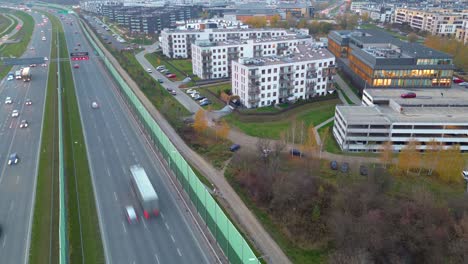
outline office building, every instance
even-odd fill
[[[191,44],[197,40],[204,40],[213,42],[217,42],[231,40],[256,39],[286,36],[295,36],[298,34],[308,34],[308,30],[296,30],[292,31],[284,29],[277,29],[273,28],[269,29],[249,29],[251,28],[243,29],[241,28],[237,29],[214,29],[192,30],[183,30],[165,29],[161,32],[160,41],[162,49],[164,55],[170,58],[191,58]]]
[[[337,63],[350,78],[356,86],[361,89],[368,88],[387,88],[391,89],[412,88],[446,88],[451,87],[453,72],[453,61],[452,56],[435,50],[416,43],[403,42],[395,38],[391,35],[381,30],[345,30],[341,31],[332,31],[329,35],[328,48],[337,58]]]
[[[334,85],[332,77],[335,72],[335,57],[326,49],[315,49],[311,44],[302,44],[289,48],[285,55],[279,56],[270,56],[250,58],[240,58],[238,61],[232,60],[232,91],[233,95],[238,95],[242,104],[247,108],[251,108],[268,106],[280,103],[292,102],[296,100],[304,100],[318,96],[323,96],[334,91]]]
[[[390,141],[395,151],[400,151],[409,141],[414,140],[419,143],[418,149],[425,150],[429,141],[441,142],[445,148],[458,144],[463,152],[468,152],[468,91],[464,89],[453,88],[453,89],[416,90],[404,91],[381,89],[370,89],[364,90],[363,105],[359,106],[344,106],[340,105],[336,107],[333,130],[333,134],[338,144],[343,151],[359,152],[364,151],[381,151],[383,144]],[[416,98],[406,99],[401,97],[402,93],[411,92],[416,93]]]

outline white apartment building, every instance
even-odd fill
[[[251,28],[244,29],[240,28],[238,29],[214,29],[192,30],[183,30],[165,29],[161,32],[160,41],[162,49],[164,55],[170,58],[191,58],[191,44],[197,40],[205,40],[213,42],[217,42],[231,40],[252,39],[256,39],[276,37],[285,36],[308,35],[308,29],[289,30],[277,28],[267,29],[249,29]]]
[[[262,57],[276,55],[282,55],[289,49],[300,44],[312,43],[312,38],[309,36],[286,36],[261,39],[250,39],[238,41],[231,40],[218,42],[200,41],[196,41],[192,45],[192,57],[193,73],[202,79],[213,79],[230,77],[232,72],[231,61],[236,61],[240,58]]]
[[[456,88],[451,89],[419,90],[411,90],[417,94],[416,98],[407,99],[401,98],[401,94],[409,91],[386,89],[364,89],[362,106],[336,106],[333,134],[338,144],[343,151],[349,151],[353,152],[368,151],[376,152],[381,150],[384,143],[388,141],[392,142],[394,151],[400,151],[411,139],[419,142],[418,148],[422,150],[426,149],[426,144],[433,140],[443,143],[445,148],[458,144],[463,152],[468,152],[468,91]]]
[[[315,49],[311,44],[302,44],[290,48],[288,54],[281,56],[270,56],[254,58],[242,58],[238,61],[232,61],[232,93],[239,96],[241,102],[245,107],[250,108],[269,106],[274,104],[294,101],[300,99],[307,99],[318,96],[322,96],[334,92],[334,84],[332,78],[335,71],[335,56],[326,49]]]
[[[461,28],[457,29],[456,33],[455,38],[456,39],[459,41],[463,42],[464,44],[468,44],[468,19],[466,20],[464,20]]]
[[[426,31],[433,35],[444,36],[454,36],[457,30],[462,28],[463,21],[468,19],[468,13],[464,13],[452,12],[449,10],[439,10],[427,11],[415,9],[403,8],[396,8],[395,11],[395,17],[394,15],[395,22],[400,24],[407,23],[409,24],[411,28],[423,31]]]
[[[250,27],[241,21],[235,20],[229,20],[218,18],[208,19],[200,20],[200,19],[184,21],[176,21],[176,26],[178,30],[200,30],[212,28],[219,29],[246,29]]]

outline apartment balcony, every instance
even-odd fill
[[[295,73],[294,72],[294,70],[290,69],[283,69],[279,71],[280,75],[289,74]]]
[[[257,104],[260,100],[261,99],[257,96],[250,96],[248,100],[249,104]]]
[[[326,86],[326,90],[329,91],[334,91],[336,90],[336,86],[334,81],[327,81]]]
[[[323,77],[327,77],[331,76],[336,75],[336,67],[335,65],[331,65],[327,67],[322,69],[322,75]]]
[[[258,86],[250,86],[249,84],[248,90],[248,94],[249,96],[258,95],[260,92],[260,90]]]
[[[315,88],[316,84],[316,81],[306,81],[305,87],[307,88],[311,88],[311,89]]]
[[[308,79],[312,79],[317,78],[318,74],[316,70],[315,69],[313,70],[307,70],[306,74],[306,78]]]

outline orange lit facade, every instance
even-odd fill
[[[352,72],[354,79],[358,79],[361,86],[360,88],[446,88],[451,87],[453,72],[453,61],[451,56],[426,47],[419,44],[402,42],[390,36],[390,37],[384,32],[372,30],[359,30],[355,31],[335,31],[329,34],[328,48],[337,58],[343,67],[347,67]]]

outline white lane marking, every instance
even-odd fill
[[[122,222],[122,225],[125,233],[127,233],[127,232],[124,222]]]
[[[111,176],[110,171],[108,167],[106,167],[106,169],[108,176]]]
[[[14,205],[14,201],[13,199],[10,203],[9,211],[11,212],[13,209]]]
[[[154,254],[156,260],[158,264],[160,264],[159,258],[158,258],[157,254]]]
[[[117,202],[117,196],[115,191],[114,193],[114,197]]]
[[[170,229],[167,223],[165,222],[166,229],[169,230]]]
[[[16,178],[16,184],[20,183],[19,182],[19,174]]]
[[[6,235],[3,239],[3,242],[2,247],[4,248],[6,244],[7,237]]]
[[[164,219],[164,215],[161,211],[160,214],[163,219]]]
[[[98,134],[98,139],[99,143],[102,143],[101,138]]]
[[[175,242],[175,240],[172,234],[170,235],[173,242],[174,244]]]
[[[180,252],[179,248],[177,248],[177,251],[180,257],[182,257],[181,250]]]

